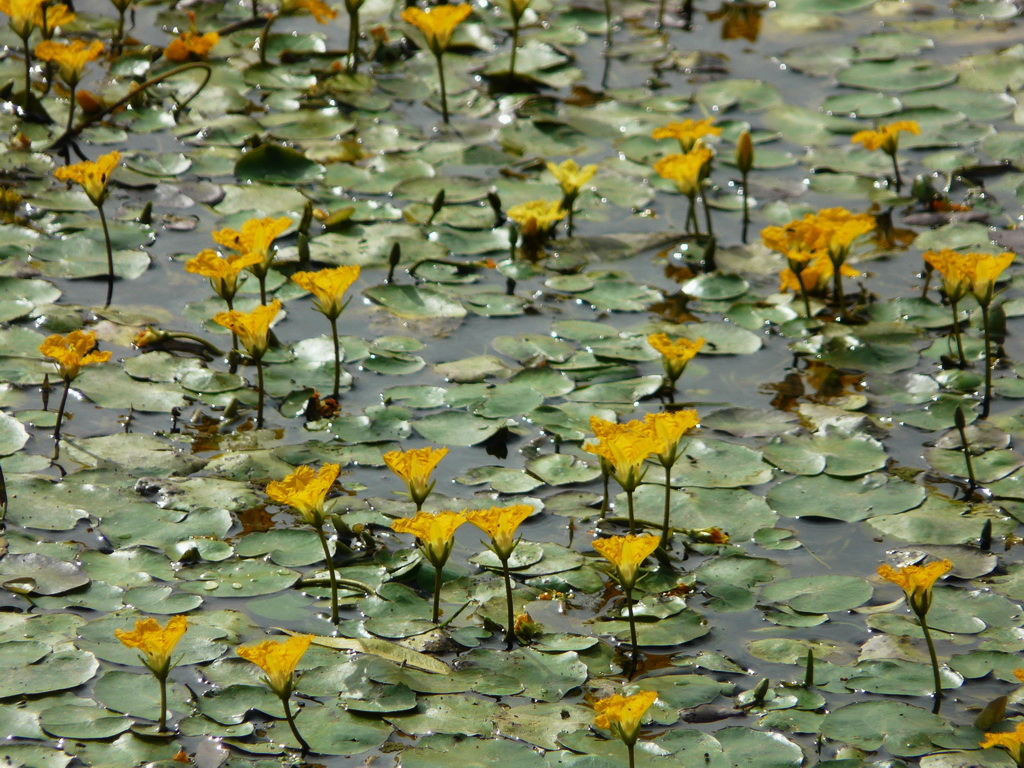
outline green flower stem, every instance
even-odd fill
[[[167,731],[166,725],[167,715],[167,703],[166,676],[157,677],[160,690],[160,714],[158,724],[158,732],[163,733]]]
[[[612,15],[611,0],[604,0],[604,6],[606,22],[606,32],[604,44],[605,46],[605,56],[609,58],[613,42],[613,32]]]
[[[257,389],[258,400],[257,409],[257,429],[262,429],[264,425],[264,407],[265,403],[264,382],[264,375],[263,371],[262,356],[255,359],[257,371],[257,380],[258,378]]]
[[[841,267],[842,263],[832,259],[833,269],[833,299],[835,308],[840,318],[845,317],[846,309],[846,301],[842,283]]]
[[[983,323],[984,341],[984,350],[985,384],[981,418],[987,418],[990,412],[992,396],[992,371],[994,362],[991,350],[991,335],[990,324],[989,303],[982,303],[981,306]]]
[[[700,184],[701,199],[703,204],[705,218],[705,222],[707,233],[710,237],[714,237],[711,214],[708,197],[703,180]]]
[[[505,637],[506,649],[511,650],[515,643],[514,620],[515,622],[512,589],[510,571],[508,563],[508,557],[500,558],[502,565],[507,603],[507,624]]]
[[[627,612],[630,630],[631,650],[631,668],[629,672],[629,677],[632,678],[639,660],[639,647],[635,622],[635,617],[633,609],[632,588],[623,586],[627,604]]]
[[[941,681],[938,661],[934,645],[926,619],[926,614],[922,613],[917,614],[925,638],[929,653],[932,667],[935,694],[932,714],[939,714],[943,695],[941,688]]]
[[[359,9],[358,5],[349,6],[349,19],[350,23],[348,45],[349,58],[348,71],[352,73],[356,72],[358,64],[359,54],[358,46],[359,42]]]
[[[439,565],[434,565],[435,571],[432,618],[432,622],[436,624],[440,621],[440,599],[442,587],[442,569]]]
[[[633,535],[635,532],[634,501],[633,494],[635,493],[631,490],[626,490],[627,501],[628,505],[629,535]]]
[[[65,384],[63,393],[61,398],[56,417],[56,422],[53,434],[53,438],[59,447],[61,436],[61,431],[63,419],[69,394],[71,381],[65,378]]]
[[[435,56],[438,66],[441,98],[443,123],[449,124],[449,116],[446,85],[442,58],[443,54],[439,51]]]
[[[71,85],[70,88],[69,109],[65,132],[70,132],[72,128],[76,104],[76,85]]]
[[[665,470],[664,505],[662,535],[660,545],[663,549],[668,549],[670,540],[670,529],[669,524],[670,520],[671,480],[671,464],[666,465],[663,463]]]
[[[895,183],[895,190],[898,194],[901,190],[902,184],[902,179],[895,150],[890,155],[893,167]]]
[[[953,317],[953,332],[957,348],[957,352],[959,360],[958,367],[963,368],[967,367],[967,361],[963,345],[961,328],[958,309],[958,300],[950,299]]]
[[[283,705],[285,716],[291,731],[296,740],[300,745],[302,754],[312,751],[309,745],[298,731],[290,706],[290,696],[283,696],[281,699]]]
[[[693,235],[700,235],[695,209],[696,205],[696,194],[692,195],[688,195],[688,208],[686,226],[687,233]]]
[[[515,74],[518,46],[519,48],[520,15],[513,13],[512,18],[512,35],[509,77],[514,78]]]
[[[972,493],[978,486],[973,465],[973,459],[965,430],[966,424],[962,409],[958,408],[954,415],[955,426],[958,431],[961,441],[961,445],[965,460],[969,483],[969,493]]]
[[[744,244],[748,243],[748,229],[750,221],[749,211],[748,172],[743,172],[741,176],[742,200],[743,204],[742,215],[742,232],[741,237]]]
[[[803,300],[806,318],[811,320],[812,314],[809,297],[809,293],[803,281],[800,273],[796,273],[797,279],[800,286],[800,292]]]
[[[332,396],[339,399],[341,365],[340,354],[340,348],[337,324],[337,317],[330,317],[332,336],[334,360],[334,374]]]
[[[125,19],[125,14],[128,7],[127,4],[124,8],[119,8],[118,23],[112,42],[112,53],[115,55],[120,55],[122,51],[124,37]]]
[[[108,272],[107,279],[107,291],[104,306],[104,308],[109,307],[112,299],[114,280],[114,267],[112,251],[112,245],[105,213],[102,204],[98,204],[98,209],[105,242]]]
[[[338,587],[337,578],[333,561],[325,533],[322,527],[315,527],[316,532],[320,541],[324,553],[325,563],[328,569],[331,588],[331,620],[333,624],[338,625],[339,621],[338,596]]]
[[[212,68],[207,62],[189,62],[161,73],[139,84],[136,88],[132,89],[124,96],[98,112],[86,116],[77,127],[73,128],[71,132],[66,132],[59,137],[50,145],[49,149],[56,149],[66,145],[83,131],[94,124],[103,120],[140,95],[145,90],[183,72],[197,68],[204,70],[205,76],[202,83],[187,99],[176,105],[175,116],[200,94],[212,77]]]
[[[603,486],[603,492],[602,505],[600,511],[600,519],[605,519],[610,503],[610,472],[606,464],[604,459],[601,459],[601,467]]]
[[[631,743],[626,744],[628,756],[628,768],[635,768],[635,744]]]
[[[30,35],[22,38],[24,53],[24,67],[25,89],[23,104],[24,109],[27,111],[30,103],[31,81],[31,50],[28,41]]]
[[[666,8],[666,0],[659,0],[659,3],[656,21],[655,29],[659,31],[663,30],[664,24],[664,16]]]
[[[267,50],[269,37],[271,29],[278,16],[275,12],[267,15],[267,19],[262,29],[258,40],[260,65],[267,65]]]

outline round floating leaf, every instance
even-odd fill
[[[85,651],[70,650],[49,654],[36,663],[20,668],[17,675],[6,675],[0,678],[0,698],[48,693],[75,688],[92,678],[99,666],[96,657]]]
[[[438,318],[460,319],[466,316],[466,309],[457,301],[440,292],[424,286],[383,285],[367,289],[364,293],[367,297],[400,318],[414,320]]]
[[[921,504],[925,497],[925,488],[876,473],[852,480],[823,476],[793,478],[773,487],[768,494],[768,504],[781,515],[792,517],[820,517],[851,522],[863,520],[879,515],[894,514],[911,509]]]
[[[778,733],[769,733],[751,728],[739,727],[728,727],[715,732],[714,736],[721,745],[729,765],[738,768],[799,768],[804,758],[802,749],[796,744]]]
[[[928,61],[919,59],[893,59],[886,61],[856,63],[838,73],[837,78],[842,85],[868,90],[888,92],[893,91],[902,92],[938,88],[954,82],[958,76],[954,71]]]
[[[683,292],[698,299],[710,301],[732,299],[740,296],[747,292],[749,285],[745,279],[735,275],[726,275],[715,272],[699,276],[688,281],[681,286]]]
[[[124,732],[132,725],[132,721],[123,716],[102,708],[84,704],[78,705],[59,705],[43,710],[40,716],[40,724],[47,733],[59,738],[86,739],[105,739]]]
[[[528,461],[525,469],[548,485],[555,486],[592,481],[600,476],[600,467],[570,454],[548,454]]]
[[[84,586],[90,583],[90,579],[78,565],[35,553],[20,555],[12,554],[0,559],[0,581],[7,582],[12,581],[27,584],[29,592],[40,595],[58,595]]]
[[[672,471],[673,482],[687,487],[692,486],[711,488],[728,488],[761,484],[772,479],[772,470],[763,460],[759,452],[748,447],[716,440],[706,440],[695,438],[686,438],[680,443],[679,458]]]
[[[0,411],[0,456],[10,455],[20,450],[28,441],[29,435],[22,423],[16,418]]]
[[[900,702],[890,701],[867,701],[845,705],[827,714],[822,726],[821,735],[867,751],[883,749],[896,756],[912,757],[924,754],[933,749],[930,736],[947,732],[949,727],[945,720],[923,709]]]
[[[286,589],[295,583],[301,575],[296,571],[259,560],[245,560],[237,562],[229,562],[203,567],[195,567],[178,572],[182,590],[205,597],[249,597],[269,594]]]
[[[456,740],[446,736],[442,736],[420,741],[416,746],[402,750],[402,768],[450,768],[454,765],[462,765],[467,767],[484,766],[491,768],[547,768],[547,764],[541,755],[528,745],[505,739],[472,739]]]
[[[507,653],[497,654],[484,649],[475,649],[465,656],[465,660],[470,669],[477,670],[485,677],[488,673],[509,678],[518,682],[522,687],[522,695],[539,701],[558,702],[570,691],[584,683],[588,676],[587,668],[575,651],[555,654],[538,652],[530,648],[519,648]]]
[[[272,183],[295,184],[313,181],[320,177],[324,170],[322,166],[310,160],[301,152],[292,148],[270,143],[264,143],[259,146],[244,153],[235,164],[234,173],[238,179],[245,181],[268,182]]]
[[[784,567],[769,559],[752,557],[741,555],[730,555],[711,559],[701,564],[694,572],[698,580],[704,584],[713,585],[723,584],[741,587],[751,587],[757,584],[786,576],[788,572]]]
[[[797,578],[784,581],[776,581],[766,586],[762,593],[763,598],[774,602],[785,603],[794,610],[807,613],[826,613],[849,610],[858,607],[868,601],[874,593],[871,585],[862,578],[847,576],[826,574],[818,576]]]
[[[925,696],[934,692],[934,678],[930,664],[913,663],[896,659],[871,659],[858,663],[853,673],[846,679],[845,686],[851,690],[890,695]],[[961,687],[964,677],[947,669],[940,669],[940,679],[943,690]]]
[[[701,417],[701,425],[706,428],[718,430],[741,437],[763,437],[783,434],[798,429],[798,417],[794,414],[781,411],[736,407],[717,410],[706,416]]]
[[[490,419],[459,411],[449,411],[430,415],[413,423],[413,428],[426,439],[442,445],[457,446],[470,446],[478,444],[493,436],[503,425],[503,421]]]
[[[175,409],[184,408],[189,402],[178,386],[169,383],[159,382],[139,381],[130,377],[114,364],[86,367],[75,381],[74,386],[96,404],[106,408],[119,409],[127,411],[129,407],[137,411],[168,413]]]
[[[379,747],[392,732],[391,726],[384,722],[350,713],[337,704],[304,706],[296,717],[296,725],[314,752],[324,755],[354,755]],[[266,737],[296,750],[299,746],[286,723],[279,719],[269,729]]]

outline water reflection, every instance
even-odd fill
[[[754,43],[757,39],[761,29],[762,13],[766,6],[762,4],[741,2],[724,2],[717,11],[706,13],[709,21],[722,21],[721,32],[721,40],[745,39]]]

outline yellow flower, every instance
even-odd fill
[[[973,264],[975,254],[963,253],[950,249],[943,249],[939,251],[928,251],[923,254],[923,260],[941,274],[943,281],[943,291],[951,301],[959,301],[970,291],[973,281]]]
[[[239,646],[235,651],[239,656],[259,666],[267,675],[262,679],[279,698],[287,700],[294,688],[294,672],[298,663],[312,642],[313,635],[294,635],[283,641],[264,640],[260,644]]]
[[[217,32],[210,32],[201,34],[191,31],[183,31],[179,36],[170,41],[164,50],[163,55],[168,61],[181,62],[206,59],[214,47],[218,44],[220,38]]]
[[[324,504],[327,495],[339,475],[340,465],[329,463],[323,465],[316,474],[311,467],[299,466],[282,480],[270,482],[266,488],[266,493],[273,501],[290,506],[298,512],[304,521],[318,529],[322,529],[325,517]]]
[[[595,702],[595,709],[598,713],[594,723],[600,728],[608,729],[628,746],[634,746],[639,736],[641,719],[657,698],[657,693],[653,691],[641,691],[631,696],[614,695]]]
[[[717,136],[721,134],[722,129],[713,125],[713,118],[705,118],[700,120],[686,119],[682,121],[673,122],[656,129],[652,133],[653,139],[676,139],[679,143],[683,153],[688,153],[699,139],[709,135]]]
[[[286,14],[293,13],[299,10],[305,10],[313,16],[318,23],[325,24],[329,21],[337,17],[337,11],[332,8],[320,0],[284,0],[281,7],[281,11]]]
[[[43,26],[43,10],[47,0],[0,0],[0,11],[9,16],[9,26],[22,40],[27,40],[35,28]],[[46,8],[47,28],[52,31],[56,26],[67,23],[75,18],[74,14],[70,13],[66,5],[60,4]]]
[[[714,153],[706,145],[698,144],[684,154],[675,153],[662,158],[654,164],[653,168],[662,177],[674,182],[679,192],[692,198],[698,193],[701,183],[706,176],[708,165]]]
[[[648,335],[648,344],[661,354],[664,369],[669,379],[673,384],[681,376],[689,362],[693,359],[704,345],[705,341],[702,337],[695,340],[684,338],[671,339],[667,334],[661,333]]]
[[[739,2],[728,0],[722,4],[718,11],[708,12],[707,17],[709,21],[716,21],[722,18],[721,36],[722,40],[729,40],[742,38],[752,42],[756,41],[761,29],[762,12],[766,6],[743,1]]]
[[[528,505],[520,504],[516,504],[504,507],[495,507],[485,510],[473,510],[465,512],[467,521],[484,531],[491,539],[491,548],[502,562],[507,560],[519,542],[513,537],[520,524],[533,513],[533,508]]]
[[[1000,747],[1006,751],[1018,766],[1024,766],[1024,722],[1018,722],[1014,732],[1006,733],[985,733],[985,738],[980,744],[981,748]]]
[[[638,577],[637,570],[645,559],[657,549],[660,540],[658,536],[644,534],[642,535],[628,535],[597,539],[593,543],[594,549],[615,567],[618,581],[625,589],[632,589]]]
[[[583,449],[600,457],[608,463],[618,483],[628,492],[634,491],[640,483],[644,475],[643,462],[660,447],[652,438],[639,429],[638,426],[620,425],[625,428],[599,438],[597,444],[584,444]]]
[[[343,301],[344,294],[360,275],[360,266],[341,266],[334,268],[323,269],[316,272],[298,272],[292,275],[291,279],[304,289],[314,294],[317,301],[317,309],[329,319],[334,320],[340,315],[347,303]]]
[[[927,613],[932,600],[932,588],[937,579],[951,569],[952,563],[948,560],[943,559],[932,562],[924,566],[911,565],[895,569],[886,564],[879,566],[878,573],[881,577],[894,583],[902,588],[913,611],[920,616]]]
[[[77,39],[68,44],[59,43],[51,40],[44,40],[35,47],[35,54],[42,61],[54,62],[58,64],[61,77],[68,86],[73,87],[77,86],[87,63],[96,59],[104,50],[103,43],[95,40],[88,44],[81,40]]]
[[[659,447],[656,451],[663,466],[671,466],[675,461],[679,441],[686,434],[699,425],[699,419],[696,409],[684,409],[683,410],[649,413],[645,416],[643,424],[644,428]]]
[[[261,359],[269,345],[269,329],[272,322],[280,312],[281,302],[275,299],[270,305],[261,305],[249,313],[236,310],[219,313],[213,317],[213,321],[230,330],[237,335],[251,357],[257,360]]]
[[[96,334],[91,331],[74,330],[65,336],[57,334],[48,336],[39,347],[40,353],[56,361],[62,379],[67,382],[74,381],[83,366],[106,362],[112,357],[109,351],[100,352],[94,351],[96,346]]]
[[[435,56],[439,56],[450,47],[452,36],[456,27],[472,13],[472,6],[464,3],[456,5],[437,5],[425,10],[415,7],[404,9],[401,15],[403,20],[414,25],[424,34],[428,46]]]
[[[414,535],[428,560],[436,569],[440,569],[447,561],[454,543],[454,534],[457,528],[468,520],[463,512],[442,511],[436,514],[419,512],[412,518],[391,520],[391,528],[398,533],[406,533]]]
[[[512,206],[506,213],[508,218],[519,224],[520,230],[524,237],[530,237],[547,231],[557,222],[565,217],[566,213],[561,206],[561,201],[545,200],[535,200]]]
[[[204,249],[194,257],[186,261],[184,266],[186,272],[207,276],[215,292],[223,299],[231,302],[237,291],[237,278],[242,269],[261,262],[260,254],[252,253],[230,253],[224,256],[211,249]]]
[[[971,291],[980,304],[986,305],[990,304],[994,295],[995,283],[1003,272],[1014,260],[1014,252],[1004,252],[998,255],[982,254],[971,254],[975,257],[974,270]]]
[[[171,655],[178,642],[185,633],[188,625],[187,618],[181,614],[169,618],[165,627],[161,627],[155,619],[147,617],[136,621],[134,631],[115,629],[115,635],[125,646],[141,650],[143,663],[158,680],[165,680],[171,668]]]
[[[96,161],[85,161],[70,165],[64,166],[55,170],[54,175],[58,180],[78,183],[82,187],[92,203],[98,206],[102,204],[108,193],[108,185],[110,177],[113,171],[119,164],[121,155],[117,150],[99,157]]]
[[[1024,683],[1024,668],[1015,668],[1013,671],[1014,676],[1021,682]]]
[[[912,120],[904,120],[880,126],[873,130],[859,131],[852,135],[851,142],[861,144],[870,151],[881,149],[888,154],[893,155],[898,149],[898,137],[901,132],[908,132],[916,135],[920,135],[920,128],[917,122]]]
[[[430,475],[438,464],[448,453],[448,448],[437,449],[429,447],[400,451],[391,451],[384,454],[382,458],[387,466],[406,483],[409,495],[419,509],[431,492],[435,484],[430,479]]]
[[[572,159],[568,159],[559,164],[547,162],[546,167],[559,183],[564,196],[574,198],[578,195],[583,186],[588,183],[597,171],[597,165],[591,164],[581,167]]]
[[[275,239],[291,226],[291,221],[288,217],[250,219],[243,223],[241,230],[226,228],[212,232],[211,237],[218,244],[242,254],[257,254],[264,273],[268,270],[273,257],[273,246]]]

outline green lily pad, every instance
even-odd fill
[[[848,610],[859,607],[871,598],[873,591],[871,585],[863,579],[856,577],[826,574],[818,576],[797,578],[784,581],[776,581],[766,586],[762,592],[762,598],[776,602],[785,603],[794,610],[809,613],[828,613]]]
[[[922,755],[933,750],[931,736],[945,732],[948,726],[943,719],[922,709],[901,702],[889,701],[868,701],[849,704],[828,713],[822,725],[822,734],[864,750],[873,751],[884,748],[893,755],[907,757]]]
[[[876,472],[854,480],[834,478],[826,476],[798,477],[786,481],[772,488],[768,494],[768,503],[779,515],[794,517],[815,517],[854,522],[885,514],[894,514],[911,509],[921,504],[925,497],[925,489]]]

